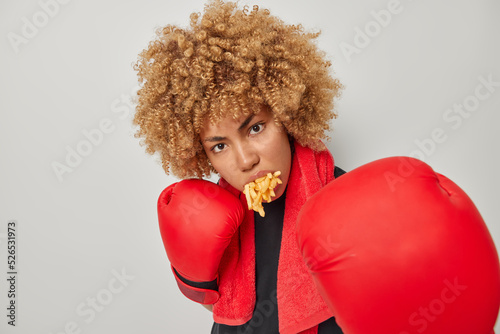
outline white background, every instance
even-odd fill
[[[131,100],[137,81],[132,65],[137,55],[153,37],[155,28],[171,23],[187,26],[190,12],[203,10],[203,0],[166,1],[140,0],[117,1],[75,0],[54,7],[54,1],[4,1],[0,3],[1,62],[0,67],[0,251],[2,271],[0,329],[1,333],[209,333],[212,315],[200,306],[185,299],[178,291],[171,274],[157,226],[156,200],[161,190],[176,179],[165,174],[156,160],[146,154],[133,136]],[[357,31],[376,27],[372,12],[386,9],[390,1],[309,0],[305,1],[266,0],[255,1],[289,23],[301,23],[308,29],[322,29],[319,46],[327,52],[337,75],[346,87],[338,107],[340,117],[333,122],[332,140],[328,145],[338,165],[347,170],[385,156],[420,154],[435,170],[448,176],[462,187],[473,199],[483,216],[497,245],[500,241],[498,198],[500,159],[498,155],[500,115],[500,89],[498,85],[460,123],[448,122],[443,118],[453,105],[472,101],[480,76],[500,82],[499,1],[487,0],[465,1],[400,0],[399,10],[385,27],[372,31],[370,41],[349,58],[341,50],[341,45],[361,46]],[[6,325],[6,223],[12,219],[18,222],[18,270],[17,327]],[[53,168],[54,163],[64,164],[70,151],[78,148],[89,153],[58,178]],[[103,125],[108,133],[95,137],[95,144],[85,146],[86,134]],[[441,129],[445,140],[430,145],[429,138],[436,127]],[[24,39],[23,31],[30,36],[17,46],[9,40],[15,34]],[[117,271],[129,276],[122,284],[114,278]],[[97,296],[103,303],[93,312],[90,304]],[[27,22],[38,23],[37,31],[26,29]],[[416,143],[427,143],[425,151]]]

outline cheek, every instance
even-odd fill
[[[280,169],[289,169],[291,162],[291,153],[290,144],[286,132],[280,131],[277,129],[275,129],[271,138],[263,145],[262,149],[265,154],[267,159],[275,164],[279,165]],[[282,172],[287,172],[284,170],[282,170]]]
[[[239,185],[233,183],[238,180],[235,176],[235,171],[237,170],[234,158],[229,154],[219,156],[215,156],[210,159],[211,164],[218,174],[228,182],[235,188],[239,188]]]
[[[275,135],[275,136],[271,145],[270,146],[272,147],[272,151],[276,154],[280,156],[290,156],[290,143],[288,137],[288,136],[285,131],[276,130]]]
[[[222,159],[219,157],[213,157],[209,159],[211,163],[211,164],[216,171],[222,176],[226,174],[225,168],[223,167],[227,164],[224,163],[224,159]]]

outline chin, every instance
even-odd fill
[[[284,189],[286,189],[286,185],[285,184],[281,184],[281,186],[280,184],[278,188],[277,186],[277,191],[275,191],[276,196],[274,197],[272,197],[271,201],[273,201],[281,197],[284,193]]]

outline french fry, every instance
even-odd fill
[[[250,194],[252,198],[253,199],[255,200],[257,196],[257,194],[254,188],[251,187],[250,190]]]
[[[282,184],[282,181],[278,178],[281,174],[280,170],[273,173],[269,173],[265,176],[259,178],[249,183],[244,186],[244,193],[247,201],[248,209],[252,209],[257,212],[263,217],[265,216],[265,212],[262,205],[262,201],[271,202],[272,197],[276,197],[274,189],[278,184]]]
[[[245,194],[248,206],[249,211],[251,208],[252,210],[252,204],[251,206],[252,202],[251,197],[249,193],[249,184],[246,184],[244,190],[244,194]]]
[[[270,182],[270,178],[266,178],[261,184],[261,187],[260,192],[262,193],[266,193],[267,189],[269,188]]]

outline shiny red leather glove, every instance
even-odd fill
[[[483,219],[471,200],[457,185],[422,162],[411,158],[396,157],[378,160],[360,167],[336,179],[310,198],[303,207],[298,218],[298,241],[305,260],[319,290],[345,334],[471,334],[491,334],[497,317],[500,303],[500,269],[497,251]]]
[[[191,179],[178,182],[166,188],[158,198],[158,214],[161,236],[177,282],[180,290],[186,297],[203,304],[213,304],[218,300],[219,294],[216,290],[196,287],[210,282],[216,280],[220,260],[232,237],[237,230],[244,217],[244,210],[238,198],[218,185],[208,181],[196,179]]]

